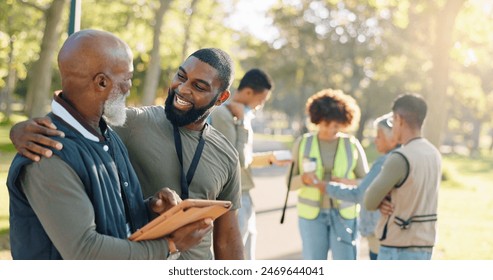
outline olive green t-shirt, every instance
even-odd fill
[[[144,197],[150,196],[162,188],[167,187],[181,194],[180,179],[181,170],[174,143],[173,127],[166,117],[164,106],[149,106],[137,108],[126,108],[127,120],[123,127],[112,128],[118,133],[128,150],[131,162],[136,172],[142,187]],[[203,131],[203,136],[205,140],[205,145],[192,181],[189,187],[189,198],[216,200],[226,200],[231,201],[233,205],[232,209],[237,209],[241,206],[240,201],[240,167],[237,152],[227,139],[213,127],[206,125]],[[201,131],[192,131],[182,127],[179,128],[182,144],[184,172],[187,173],[200,138]],[[181,254],[182,259],[212,259],[211,242],[212,231],[198,246]]]

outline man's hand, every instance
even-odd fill
[[[315,185],[320,183],[320,180],[319,180],[314,172],[306,172],[302,174],[301,177],[303,184],[308,185]]]
[[[235,117],[239,120],[243,120],[244,118],[244,105],[240,103],[233,101],[232,101],[225,105],[230,111],[233,115]]]
[[[276,155],[274,151],[269,157],[269,162],[274,165],[281,166],[286,166],[292,163],[292,160],[288,159],[284,159],[280,160],[276,157]]]
[[[40,160],[40,155],[48,158],[52,156],[53,152],[45,147],[51,147],[60,151],[63,147],[61,143],[50,138],[47,136],[58,136],[63,137],[65,136],[62,131],[58,131],[55,125],[51,121],[50,117],[43,117],[41,118],[36,118],[18,123],[11,128],[10,133],[10,138],[16,149],[20,154],[36,162]]]
[[[213,227],[213,223],[212,219],[208,218],[184,226],[178,229],[168,236],[166,237],[172,240],[175,244],[178,250],[182,252],[187,250],[199,244],[202,240],[205,235],[208,234]]]
[[[319,180],[315,174],[316,173],[310,172],[306,173],[302,173],[301,177],[303,184],[307,185],[312,186],[319,189],[319,190],[323,195],[326,191],[326,187],[327,183],[324,181]]]
[[[151,198],[150,202],[150,206],[153,211],[157,214],[160,214],[165,212],[182,201],[180,197],[178,196],[176,192],[168,188],[162,188],[162,189],[155,193],[155,195]]]
[[[386,197],[381,203],[379,206],[379,209],[382,215],[390,216],[393,212],[394,210],[394,206]]]

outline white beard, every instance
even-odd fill
[[[109,98],[106,101],[104,105],[104,110],[103,117],[107,123],[113,126],[124,126],[126,119],[126,113],[125,109],[126,105],[126,98],[130,95],[130,91],[125,94],[120,94],[122,93],[115,89],[110,92]]]

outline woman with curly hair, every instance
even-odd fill
[[[328,259],[328,252],[332,251],[332,258],[338,260],[355,260],[357,255],[357,218],[359,211],[359,205],[353,203],[332,198],[326,193],[324,188],[317,187],[318,181],[330,181],[331,177],[354,179],[362,179],[368,171],[368,165],[365,153],[359,141],[355,137],[342,133],[358,122],[360,115],[360,109],[353,98],[339,90],[325,89],[310,97],[306,104],[306,110],[312,123],[318,128],[314,131],[300,136],[294,143],[292,152],[294,162],[291,180],[292,190],[298,190],[298,200],[297,207],[299,219],[299,228],[302,241],[302,254],[304,259],[315,260]]]

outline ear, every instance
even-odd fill
[[[396,114],[396,117],[393,119],[397,121],[397,125],[400,126],[402,126],[404,124],[404,120],[400,114]]]
[[[245,87],[242,91],[245,95],[250,97],[254,95],[255,93],[253,89],[249,87]]]
[[[95,89],[99,91],[106,91],[107,89],[111,87],[111,80],[103,73],[99,73],[94,77],[93,81]]]
[[[218,106],[222,104],[229,99],[229,98],[231,94],[229,90],[224,90],[226,91],[221,92],[219,97],[216,102],[215,105]]]

